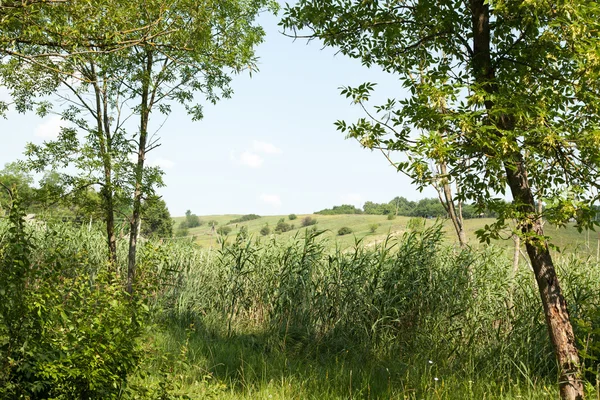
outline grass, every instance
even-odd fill
[[[182,258],[178,287],[166,297],[170,306],[160,324],[163,328],[152,332],[156,353],[167,357],[149,363],[150,379],[142,380],[144,386],[160,384],[160,371],[166,371],[162,379],[170,384],[170,394],[193,398],[256,399],[538,399],[557,398],[556,371],[535,283],[528,268],[521,268],[512,280],[510,252],[494,245],[460,252],[430,228],[422,233],[410,233],[377,245],[335,250],[319,236],[311,235],[291,241],[255,241],[239,238],[217,250],[200,249],[189,243],[173,243],[167,254],[186,253],[191,261]],[[559,272],[574,320],[600,324],[599,265],[571,256],[558,257]],[[593,373],[587,391],[591,398],[598,396]],[[576,325],[578,338],[590,338],[590,331]]]
[[[337,245],[344,249],[352,247],[357,240],[362,240],[364,245],[373,246],[384,241],[388,234],[401,235],[407,231],[407,225],[410,218],[401,216],[389,221],[385,215],[326,215],[306,214],[300,216],[295,220],[289,221],[286,216],[264,216],[258,219],[238,224],[231,224],[232,230],[230,237],[237,235],[242,227],[246,227],[249,233],[255,237],[260,237],[260,229],[267,224],[273,230],[279,220],[283,218],[289,223],[295,224],[295,230],[278,235],[273,233],[268,237],[276,237],[284,241],[298,234],[303,235],[305,231],[312,227],[301,227],[302,218],[309,216],[317,219],[317,229],[326,230],[324,237],[329,238],[333,247]],[[572,225],[562,228],[546,225],[545,234],[550,236],[553,244],[566,253],[583,253],[596,257],[597,251],[597,246],[600,241],[600,233],[589,231],[580,232]],[[189,230],[189,235],[194,237],[195,242],[205,248],[217,247],[217,236],[206,224]],[[465,228],[469,242],[472,246],[479,247],[479,243],[475,234],[476,230],[481,229],[484,225],[492,223],[496,220],[489,218],[465,220]],[[214,220],[218,222],[217,228],[242,215],[210,215],[200,217],[204,222]],[[444,229],[448,243],[456,243],[455,233],[450,221],[444,221]],[[508,232],[503,240],[496,241],[495,244],[505,247],[513,247],[513,242]],[[342,227],[349,227],[354,232],[350,235],[338,236],[337,232]],[[370,232],[370,227],[373,223],[379,225],[375,233]],[[436,220],[426,220],[426,226],[431,227]],[[185,217],[176,217],[176,227]]]

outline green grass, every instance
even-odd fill
[[[228,235],[232,237],[239,233],[241,227],[246,227],[249,233],[255,237],[261,237],[259,231],[266,223],[273,231],[279,219],[284,218],[286,222],[296,225],[294,230],[281,234],[273,233],[267,237],[273,237],[283,240],[293,237],[298,234],[303,235],[306,230],[313,227],[303,228],[300,223],[304,217],[309,216],[317,219],[317,229],[327,231],[323,236],[329,239],[331,247],[339,246],[343,249],[351,247],[355,244],[356,240],[362,240],[364,245],[373,246],[384,241],[388,234],[399,236],[407,231],[407,224],[410,218],[401,216],[389,221],[385,215],[335,215],[299,214],[297,220],[289,221],[287,216],[264,216],[258,219],[238,224],[231,224],[232,232]],[[599,233],[592,231],[579,232],[572,224],[564,228],[559,228],[546,224],[545,233],[558,248],[567,253],[575,252],[588,254],[595,257],[598,243],[600,239]],[[218,227],[242,215],[210,215],[200,217],[205,223],[201,226],[189,230],[189,235],[194,237],[195,242],[205,248],[217,247],[217,235],[207,226],[206,221],[214,220],[219,223]],[[489,218],[465,220],[465,229],[467,233],[469,244],[476,247],[481,246],[474,232],[485,225],[492,223],[496,220]],[[444,221],[444,229],[448,243],[457,243],[455,233],[450,221]],[[494,243],[506,247],[512,247],[514,243],[507,232],[504,239]],[[354,232],[350,235],[338,236],[337,231],[343,227],[349,227]],[[373,223],[379,225],[375,233],[371,233],[370,227]],[[436,221],[432,219],[426,221],[426,227],[432,226]],[[175,218],[177,227],[184,217]]]

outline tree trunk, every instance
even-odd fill
[[[521,216],[519,223],[526,239],[525,244],[537,282],[544,310],[548,330],[559,368],[559,382],[561,399],[577,400],[584,398],[583,386],[580,377],[580,364],[573,331],[570,321],[566,303],[561,290],[548,246],[543,237],[543,230],[541,218],[536,212],[536,203],[527,176],[526,166],[522,154],[517,152],[505,158],[504,165],[506,176],[514,201],[518,206]],[[491,58],[490,45],[491,35],[489,19],[489,3],[485,0],[471,0],[471,6],[473,29],[473,57],[472,61],[473,73],[477,84],[492,96],[498,89]],[[493,121],[501,130],[514,130],[514,118],[510,115],[502,115]],[[485,106],[489,111],[495,107],[491,96],[485,100]],[[497,135],[503,135],[500,130]]]
[[[102,190],[102,195],[104,202],[104,209],[106,224],[106,231],[109,254],[109,261],[115,269],[117,266],[117,254],[116,237],[114,225],[114,202],[112,184],[112,148],[110,128],[110,122],[107,111],[108,103],[106,89],[102,90],[99,85],[94,63],[90,63],[89,78],[93,83],[95,95],[97,131],[97,135],[104,173],[104,184]]]
[[[583,399],[583,387],[580,377],[579,367],[580,363],[575,338],[569,316],[566,302],[562,293],[548,246],[543,237],[543,230],[541,219],[536,213],[536,203],[527,179],[527,174],[521,154],[515,154],[511,163],[505,163],[508,184],[511,190],[513,197],[519,206],[519,211],[526,216],[521,222],[521,229],[526,239],[525,244],[529,258],[535,275],[544,310],[548,330],[559,366],[559,381],[561,397],[565,399]]]
[[[140,131],[138,145],[138,152],[137,163],[135,171],[135,188],[133,202],[133,213],[130,224],[130,234],[128,259],[127,293],[133,294],[133,283],[135,278],[136,264],[136,256],[139,226],[141,215],[141,204],[143,193],[143,173],[147,142],[149,114],[151,110],[154,94],[150,95],[150,86],[153,62],[153,57],[152,52],[147,52],[146,57],[146,64],[144,70],[145,76],[142,84],[140,110]]]
[[[443,203],[451,219],[459,240],[460,247],[465,247],[467,244],[467,239],[465,234],[461,208],[458,209],[458,213],[454,204],[454,200],[451,189],[450,184],[447,180],[447,178],[444,178],[443,187],[444,199]],[[441,162],[439,166],[440,166],[440,171],[443,176],[447,176],[447,167],[445,162]]]

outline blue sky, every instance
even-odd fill
[[[403,91],[398,80],[376,68],[367,68],[331,49],[325,49],[317,42],[295,41],[280,34],[277,17],[263,14],[258,20],[267,32],[266,40],[257,50],[260,71],[250,78],[247,73],[235,77],[232,85],[234,92],[233,97],[213,105],[205,105],[204,120],[193,122],[181,108],[176,107],[160,131],[162,145],[148,155],[148,162],[164,168],[166,187],[159,190],[174,217],[183,215],[188,208],[198,215],[255,213],[263,215],[297,213],[309,213],[343,203],[361,206],[366,201],[386,202],[398,195],[411,199],[434,196],[434,191],[419,193],[406,177],[395,171],[379,153],[363,149],[353,140],[347,140],[332,124],[339,119],[353,121],[363,116],[361,109],[339,94],[339,87],[356,85],[368,81],[378,83],[373,103],[381,104],[389,97],[402,97]],[[6,120],[0,120],[2,143],[0,158],[2,164],[21,158],[26,143],[50,139],[58,132],[61,122],[57,115],[40,119],[32,114],[24,115],[10,112]],[[161,115],[156,114],[154,124],[162,123]]]

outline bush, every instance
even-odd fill
[[[136,285],[134,300],[126,293],[116,271],[105,262],[93,261],[86,243],[87,237],[82,241],[82,233],[78,231],[51,229],[37,234],[27,233],[22,213],[13,206],[10,218],[11,228],[0,243],[0,280],[3,289],[0,293],[0,354],[0,398],[116,399],[125,387],[129,375],[136,369],[143,354],[137,343],[144,329],[146,315],[138,286],[144,284],[143,274],[139,275]]]
[[[288,217],[289,220],[293,220],[297,219],[297,218],[296,214],[290,214]]]
[[[387,216],[387,220],[394,220],[396,217],[396,215],[394,214],[388,214]]]
[[[261,228],[260,233],[262,236],[266,236],[270,234],[271,230],[267,223],[265,226]]]
[[[208,226],[211,227],[216,226],[218,225],[218,221],[214,220],[209,220],[207,223]]]
[[[375,233],[379,226],[380,225],[376,223],[369,225],[369,229],[371,233]]]
[[[222,226],[218,228],[217,228],[216,232],[220,235],[227,235],[232,232],[232,228],[228,226]]]
[[[305,227],[309,226],[314,225],[318,222],[317,221],[316,219],[309,216],[307,216],[303,218],[302,222],[302,226]]]
[[[176,230],[175,235],[177,237],[185,237],[189,235],[189,231],[187,227],[181,227],[180,225],[179,229]]]
[[[410,218],[408,222],[407,223],[407,230],[412,231],[418,231],[418,232],[422,231],[425,227],[426,222],[425,218],[417,217],[413,217],[415,218]]]
[[[343,236],[341,235],[351,234],[353,232],[351,228],[347,227],[343,227],[338,230],[338,235]]]
[[[244,222],[253,220],[261,218],[261,216],[254,214],[250,214],[246,215],[243,215],[242,217],[235,219],[231,220],[228,224],[232,224]]]
[[[275,228],[275,232],[278,233],[282,233],[290,231],[294,229],[294,226],[290,224],[285,222],[284,218],[281,218],[278,222]]]

